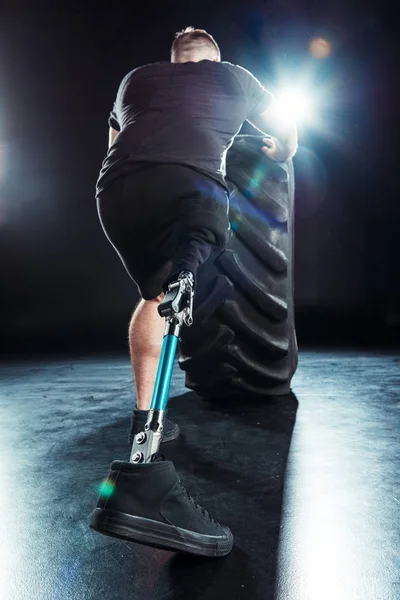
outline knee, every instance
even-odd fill
[[[160,295],[154,298],[148,299],[141,298],[137,306],[137,307],[145,305],[149,305],[153,303],[155,304],[159,304],[160,303],[164,300],[165,295],[166,294],[162,293]]]
[[[149,300],[144,300],[144,302],[151,302],[159,304],[160,303],[164,300],[165,295],[166,294],[162,293],[160,295],[153,299]]]

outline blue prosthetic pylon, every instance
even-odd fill
[[[183,324],[190,326],[193,322],[193,315],[194,279],[192,272],[184,271],[178,277],[177,281],[170,283],[164,300],[158,308],[160,316],[166,318],[166,324],[158,369],[148,418],[144,430],[135,436],[131,451],[130,462],[135,463],[151,462],[154,456],[159,450],[165,413],[168,401],[168,397],[180,330]]]

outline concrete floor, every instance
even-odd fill
[[[104,356],[5,362],[0,364],[0,600],[164,600],[169,599],[228,600],[400,600],[400,355],[393,352],[302,352],[291,395],[272,400],[245,401],[240,404],[224,401],[204,401],[184,389],[184,375],[177,366],[172,385],[169,416],[181,425],[181,438],[161,447],[164,454],[175,463],[184,484],[211,513],[232,529],[236,543],[229,557],[203,560],[154,549],[104,536],[89,529],[90,516],[98,497],[98,488],[114,458],[129,460],[127,438],[134,399],[130,366],[127,357]]]

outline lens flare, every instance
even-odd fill
[[[330,55],[331,51],[331,46],[328,41],[320,37],[311,40],[309,47],[310,52],[314,58],[321,59],[325,59]]]
[[[106,479],[99,485],[98,491],[101,497],[108,498],[114,493],[115,486],[110,480]]]

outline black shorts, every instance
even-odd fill
[[[212,179],[186,166],[174,165],[147,165],[139,168],[110,184],[97,198],[97,206],[101,223],[107,237],[119,255],[127,271],[138,287],[142,297],[147,300],[152,299],[161,294],[164,283],[181,257],[180,252],[184,249],[188,234],[197,233],[209,246],[211,251],[224,248],[227,242],[229,229],[228,204],[228,194],[224,187]],[[193,264],[193,269],[187,264],[188,270],[194,270],[198,265]],[[196,257],[197,263],[201,263],[205,259]],[[191,262],[196,262],[193,256]]]

